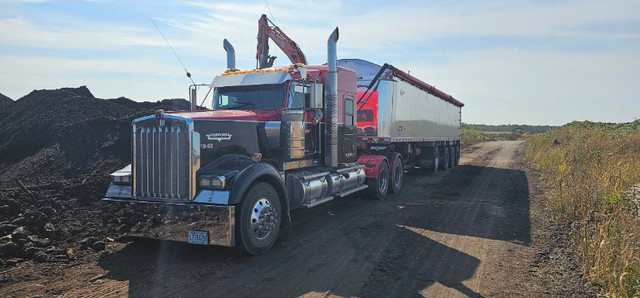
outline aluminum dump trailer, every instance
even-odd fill
[[[358,78],[358,128],[359,136],[369,140],[393,142],[414,142],[445,141],[454,142],[459,140],[461,127],[461,109],[463,104],[449,95],[418,79],[388,64],[381,66],[361,59],[343,59],[338,61],[338,65],[356,71]],[[372,89],[367,90],[370,84]]]
[[[338,65],[355,71],[358,79],[357,106],[358,125],[357,130],[358,148],[362,154],[384,154],[391,160],[397,160],[402,162],[401,168],[423,168],[436,172],[457,165],[460,157],[461,109],[464,104],[442,91],[388,64],[380,65],[360,59],[338,59]]]

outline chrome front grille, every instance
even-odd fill
[[[188,199],[190,194],[190,166],[191,143],[189,127],[184,122],[176,121],[167,121],[163,126],[157,125],[155,120],[148,120],[134,124],[134,156],[135,196],[143,198],[174,199]]]

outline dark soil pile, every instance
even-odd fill
[[[80,251],[101,250],[106,233],[103,227],[99,202],[109,184],[108,174],[130,163],[131,121],[136,118],[153,113],[158,107],[166,110],[188,109],[189,103],[181,98],[154,102],[138,103],[123,97],[115,99],[97,99],[86,86],[77,88],[65,88],[53,90],[36,90],[17,100],[2,107],[4,111],[0,116],[0,266],[9,266],[26,259],[33,259],[38,262],[70,260]]]
[[[10,98],[6,96],[1,93],[0,94],[0,108],[4,108],[14,103],[14,101]]]

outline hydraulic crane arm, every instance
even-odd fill
[[[305,65],[307,64],[306,58],[299,46],[282,31],[279,27],[274,25],[267,17],[264,13],[258,21],[259,26],[257,40],[258,40],[256,57],[257,61],[257,67],[260,69],[271,67],[276,57],[269,55],[269,50],[268,39],[271,38],[276,44],[287,56],[293,64],[301,63]]]

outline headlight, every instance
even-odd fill
[[[113,183],[117,184],[121,184],[130,185],[131,183],[131,176],[129,175],[113,175],[112,178]]]
[[[224,189],[226,185],[226,180],[224,176],[204,176],[200,178],[200,188],[209,189]]]

